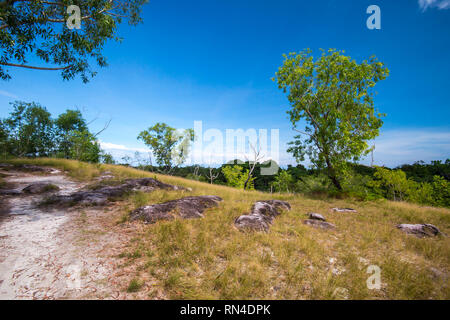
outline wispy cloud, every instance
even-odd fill
[[[149,150],[144,148],[134,148],[123,145],[116,144],[102,141],[100,141],[100,145],[102,149],[107,150],[115,150],[128,151],[137,152],[135,151],[142,152],[149,152]]]
[[[449,157],[450,153],[450,131],[446,130],[432,129],[422,129],[396,130],[386,131],[379,136],[375,141],[375,149],[374,156],[375,164],[393,167],[401,164],[410,163],[421,160],[428,162],[432,160],[442,160]]]
[[[419,0],[419,5],[423,11],[427,10],[429,8],[437,8],[441,10],[450,9],[450,0]]]
[[[19,99],[17,98],[19,97],[7,91],[1,90],[0,91],[0,95],[11,98],[15,99]]]

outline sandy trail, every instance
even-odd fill
[[[107,257],[101,254],[104,248],[103,243],[93,244],[80,242],[80,236],[82,232],[78,224],[80,213],[75,210],[41,208],[36,205],[46,195],[21,195],[2,199],[8,214],[0,222],[0,299],[43,299],[114,298],[114,290],[111,283],[108,279],[111,275],[111,266],[107,262]],[[43,176],[38,176],[20,172],[8,172],[7,182],[13,183],[18,191],[32,183],[39,182],[48,182],[59,186],[59,194],[68,194],[84,186],[70,180],[58,171],[53,171],[51,175]],[[117,240],[110,236],[108,240]],[[96,210],[90,209],[94,214]]]

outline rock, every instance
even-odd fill
[[[11,196],[16,196],[21,195],[21,192],[16,190],[10,190],[4,189],[0,189],[0,195]]]
[[[321,214],[315,213],[309,213],[309,218],[315,220],[326,221],[326,220]]]
[[[56,169],[45,167],[37,166],[35,165],[21,164],[19,165],[14,165],[13,169],[18,170],[26,171],[37,172],[50,173]]]
[[[124,183],[114,186],[98,185],[91,190],[84,190],[78,191],[70,195],[56,195],[46,199],[45,204],[55,204],[72,205],[76,204],[91,205],[104,205],[111,199],[120,197],[128,193],[136,191],[151,192],[157,189],[176,190],[185,190],[185,188],[166,184],[152,178],[142,178],[138,179],[127,179]]]
[[[408,234],[412,234],[420,238],[425,237],[429,237],[436,236],[441,233],[439,229],[435,226],[430,224],[401,224],[396,226],[399,229],[404,232]]]
[[[308,219],[303,221],[304,224],[317,228],[325,229],[326,230],[335,229],[335,225],[332,224],[328,222],[312,219]]]
[[[248,229],[260,231],[268,231],[270,225],[275,217],[282,213],[280,210],[290,210],[291,208],[290,203],[278,200],[261,200],[256,202],[255,202],[251,209],[251,213],[247,215],[242,215],[235,220],[235,226],[239,229]]]
[[[96,179],[101,181],[106,180],[114,179],[115,177],[112,172],[108,171],[103,171],[105,172],[102,172],[100,176],[97,178]]]
[[[431,266],[430,270],[433,277],[433,278],[438,279],[446,280],[448,278],[447,274],[436,268],[432,267]]]
[[[38,194],[52,191],[56,191],[59,190],[59,187],[53,184],[47,183],[34,183],[22,189],[22,192],[30,194]]]
[[[354,209],[350,208],[332,208],[333,211],[338,212],[358,212]]]
[[[205,209],[218,206],[217,205],[223,199],[217,196],[194,196],[190,197],[187,197],[158,204],[150,205],[138,208],[130,213],[130,221],[138,220],[142,220],[148,223],[154,223],[160,220],[171,220],[178,216],[184,219],[201,218]]]
[[[249,215],[242,215],[235,220],[235,226],[239,229],[246,229],[260,231],[268,231],[272,220],[264,216],[251,214]]]

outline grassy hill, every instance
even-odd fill
[[[118,227],[132,225],[127,230],[132,233],[126,250],[118,257],[125,272],[132,273],[132,280],[122,284],[124,289],[137,294],[146,283],[152,283],[145,293],[145,298],[193,299],[450,299],[450,239],[444,236],[420,239],[403,233],[395,228],[396,223],[432,223],[446,234],[450,234],[450,210],[389,201],[363,202],[349,199],[341,200],[332,199],[316,200],[293,194],[272,194],[253,191],[246,191],[142,171],[126,167],[111,165],[93,165],[70,160],[49,159],[18,160],[9,161],[49,166],[65,170],[75,180],[90,181],[105,171],[111,171],[117,179],[133,177],[155,177],[163,182],[192,188],[192,192],[172,191],[156,191],[152,193],[137,193],[113,204],[118,210],[108,218]],[[143,205],[162,202],[182,197],[187,195],[217,195],[224,199],[218,208],[208,209],[203,219],[167,221],[149,225],[127,221],[128,211]],[[255,200],[278,199],[288,201],[293,209],[277,217],[269,232],[241,232],[234,227],[233,222],[239,215],[249,212]],[[336,231],[323,231],[303,224],[308,212],[319,212],[330,222],[336,225]],[[370,275],[367,271],[369,264],[381,267],[381,290],[368,290],[366,282]],[[358,213],[339,213],[330,211],[334,207],[353,207]]]

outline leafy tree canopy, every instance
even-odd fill
[[[245,170],[242,166],[238,165],[230,166],[231,165],[227,165],[221,168],[221,170],[227,182],[227,185],[237,188],[242,189],[244,189],[244,186],[247,179],[249,170]],[[253,190],[254,188],[253,182],[254,178],[252,177],[251,177],[248,184],[248,189]]]
[[[8,143],[9,152],[18,156],[47,156],[53,151],[54,139],[53,121],[51,115],[45,108],[33,102],[31,103],[17,101],[12,104],[14,109],[9,118],[4,120],[4,125],[6,128],[9,136]]]
[[[288,112],[293,128],[302,134],[296,137],[288,151],[294,155],[298,162],[304,161],[306,155],[317,168],[326,168],[329,177],[337,188],[341,191],[340,175],[345,169],[347,162],[351,160],[356,161],[369,151],[367,141],[377,136],[382,125],[382,114],[375,112],[373,97],[373,88],[377,82],[386,78],[389,73],[388,69],[374,57],[359,63],[344,54],[344,52],[331,49],[327,51],[322,50],[322,55],[314,61],[311,50],[307,49],[299,53],[292,53],[284,56],[285,60],[274,78],[280,89],[287,93],[291,108]],[[300,124],[304,125],[303,131],[297,129]]]
[[[194,129],[187,129],[183,131],[178,130],[163,123],[156,123],[155,125],[141,132],[138,137],[138,140],[142,140],[152,151],[156,158],[156,161],[163,171],[170,173],[174,167],[178,166],[185,162],[190,150],[190,143],[194,141]]]
[[[103,67],[107,65],[106,59],[102,54],[103,45],[110,39],[121,41],[116,35],[118,25],[125,19],[130,25],[135,25],[141,22],[140,14],[141,8],[148,0],[52,0],[48,1],[38,0],[5,0],[0,3],[0,47],[1,51],[0,66],[0,79],[7,80],[11,78],[11,70],[18,67],[42,70],[61,70],[61,74],[64,80],[73,79],[76,75],[80,75],[84,83],[97,73],[90,68],[90,60],[95,60],[98,66]],[[69,29],[66,24],[73,12],[67,12],[70,5],[77,5],[80,9],[81,29]],[[40,60],[41,64],[31,65],[27,63],[31,57],[33,61]]]

